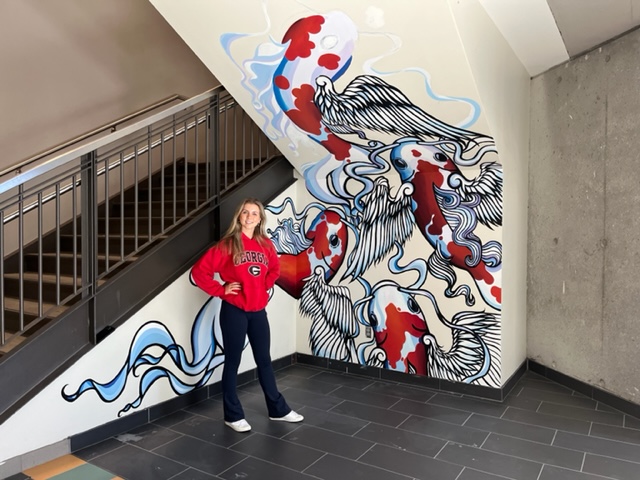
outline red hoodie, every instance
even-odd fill
[[[279,260],[273,244],[268,239],[268,245],[263,245],[256,240],[248,238],[245,234],[241,234],[244,250],[239,262],[235,265],[231,256],[220,243],[211,248],[196,262],[191,271],[191,275],[196,285],[209,295],[219,297],[245,311],[259,311],[265,308],[268,302],[268,294],[267,290],[273,287],[280,272]],[[239,282],[242,287],[234,294],[225,295],[224,290],[224,283]],[[222,283],[216,281],[213,277],[215,273],[219,273]]]

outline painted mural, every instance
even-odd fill
[[[500,387],[500,357],[502,170],[492,137],[472,129],[480,115],[480,107],[473,99],[449,97],[432,91],[428,71],[406,67],[423,81],[426,95],[433,100],[463,103],[471,113],[458,125],[447,124],[424,110],[390,82],[374,69],[375,58],[365,64],[370,73],[350,76],[351,59],[359,39],[354,22],[341,11],[300,18],[289,26],[280,41],[258,46],[254,58],[236,58],[232,53],[233,43],[250,39],[252,35],[232,33],[220,37],[224,49],[243,75],[243,83],[263,121],[262,128],[275,140],[285,138],[295,159],[299,142],[314,142],[323,151],[321,158],[299,165],[311,201],[301,206],[290,198],[266,208],[277,220],[277,226],[268,231],[281,259],[281,275],[276,286],[298,301],[301,315],[309,320],[308,342],[312,355],[412,374],[493,387]],[[124,402],[119,415],[139,407],[155,381],[166,379],[176,396],[205,385],[224,360],[224,348],[218,320],[220,301],[212,297],[203,305],[192,324],[189,346],[180,345],[166,325],[156,321],[146,321],[132,338],[127,355],[117,373],[107,383],[86,379],[77,386],[66,385],[60,394],[68,402],[73,402],[86,392],[93,390],[104,403],[118,400],[133,377],[139,390],[134,401]]]
[[[237,58],[233,54],[235,42],[247,42],[251,35],[234,33],[221,36],[224,49],[243,74],[243,83],[263,120],[262,128],[275,140],[285,138],[289,143],[289,154],[303,174],[306,188],[313,200],[300,206],[292,199],[267,208],[278,217],[278,226],[269,232],[281,257],[283,271],[277,285],[299,301],[300,313],[310,319],[309,344],[312,355],[415,374],[496,387],[500,386],[500,357],[502,170],[492,136],[473,130],[481,112],[478,103],[469,98],[455,98],[434,92],[428,71],[409,66],[396,74],[411,72],[423,82],[425,95],[433,100],[465,104],[471,113],[458,125],[451,125],[426,112],[390,81],[395,75],[374,69],[384,55],[366,60],[361,67],[365,74],[350,75],[359,39],[356,25],[346,14],[336,11],[299,18],[288,27],[280,40],[258,45],[253,58]],[[299,143],[311,141],[322,147],[321,159],[295,162]]]

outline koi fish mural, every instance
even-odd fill
[[[502,168],[495,160],[484,161],[485,156],[497,153],[492,137],[470,127],[480,116],[480,106],[471,99],[446,97],[472,107],[465,125],[452,125],[429,113],[390,82],[371,71],[346,80],[346,87],[337,90],[336,83],[349,75],[359,38],[355,24],[342,11],[307,16],[292,23],[279,44],[281,59],[264,62],[258,57],[234,62],[264,69],[273,64],[271,86],[273,101],[265,101],[266,84],[253,102],[267,119],[266,110],[272,109],[271,129],[290,139],[294,156],[299,136],[290,129],[294,128],[325,149],[326,157],[301,165],[307,191],[318,201],[312,203],[321,211],[313,221],[346,226],[334,240],[340,244],[340,253],[325,259],[328,242],[313,229],[305,232],[298,216],[280,218],[280,227],[271,233],[280,254],[284,275],[278,285],[300,302],[300,312],[311,319],[309,343],[313,355],[370,364],[376,362],[387,368],[410,373],[499,386],[499,364],[499,314],[462,310],[449,320],[440,314],[425,317],[415,297],[426,290],[436,303],[436,297],[423,287],[428,277],[444,282],[443,302],[462,297],[467,308],[476,305],[475,290],[486,307],[499,312],[501,308],[501,245],[499,241],[502,218]],[[400,274],[399,258],[414,254],[413,265],[424,256],[424,278],[412,294],[393,277]],[[431,321],[447,326],[452,333],[450,350],[445,351],[428,326]],[[388,261],[387,279],[370,287],[366,277],[375,269],[377,277],[383,261],[396,247],[399,253]],[[374,339],[359,344],[360,324],[373,328]],[[364,295],[353,302],[354,286],[355,280],[364,287]],[[422,74],[430,97],[442,99],[429,85],[429,73]],[[257,76],[245,71],[247,86]],[[278,106],[288,123],[275,113]],[[414,228],[420,232],[420,237],[412,236]],[[280,206],[271,212],[282,215]],[[324,246],[311,245],[316,241],[324,242]],[[471,166],[475,174],[464,172]],[[230,46],[223,41],[230,57]]]

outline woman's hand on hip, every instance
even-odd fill
[[[226,283],[224,286],[225,295],[237,295],[238,291],[241,290],[241,284],[238,282],[229,282],[231,283]]]

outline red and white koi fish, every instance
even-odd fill
[[[348,234],[347,227],[338,213],[330,210],[323,210],[316,216],[305,236],[310,245],[306,249],[294,254],[280,254],[280,265],[281,269],[280,276],[275,283],[293,297],[299,300],[306,280],[319,267],[324,273],[324,279],[327,283],[336,275],[344,260],[348,244]]]
[[[483,245],[473,231],[479,222],[489,227],[502,225],[502,171],[499,164],[488,162],[481,165],[481,173],[475,180],[467,180],[450,157],[433,143],[421,142],[414,139],[402,139],[391,151],[390,160],[403,181],[412,184],[412,207],[416,223],[421,232],[435,251],[429,260],[430,271],[439,278],[447,279],[450,288],[455,277],[453,272],[438,275],[437,270],[445,270],[448,264],[468,272],[475,282],[482,297],[487,304],[496,309],[501,309],[501,245],[493,240]]]
[[[389,369],[402,372],[427,376],[428,370],[427,350],[422,338],[430,334],[425,317],[414,296],[401,290],[395,282],[385,279],[377,284],[366,301],[366,322],[372,327],[376,344],[378,348],[383,350],[385,354],[384,366]]]

